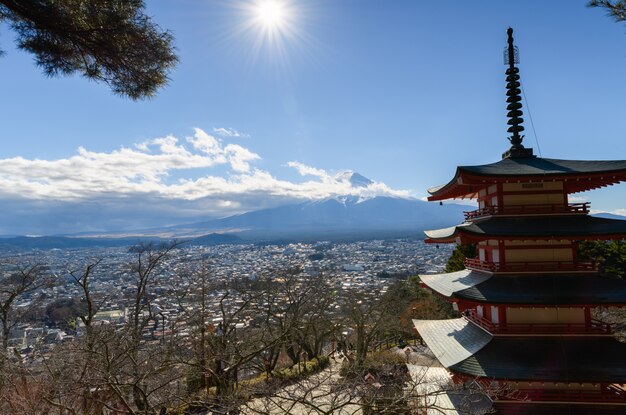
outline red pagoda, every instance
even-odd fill
[[[507,392],[496,395],[493,410],[498,414],[626,414],[626,345],[613,338],[610,325],[592,318],[592,310],[597,307],[626,307],[626,281],[599,272],[597,264],[577,257],[579,240],[626,240],[626,221],[589,216],[589,203],[569,203],[568,195],[626,181],[626,160],[592,161],[550,159],[535,156],[532,149],[522,146],[522,109],[517,50],[509,27],[508,37],[506,81],[510,140],[511,146],[497,163],[475,166],[460,166],[450,183],[429,190],[431,201],[459,198],[478,199],[478,210],[465,213],[465,222],[450,228],[426,231],[426,242],[476,244],[478,256],[465,261],[466,269],[458,272],[419,276],[424,285],[453,304],[463,317],[449,320],[413,320],[417,331],[440,362],[458,382],[474,381]]]

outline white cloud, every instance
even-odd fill
[[[352,187],[348,181],[338,179],[324,170],[296,162],[286,163],[304,176],[310,176],[311,180],[298,183],[282,180],[263,170],[253,167],[253,163],[262,158],[249,149],[236,144],[224,144],[218,139],[197,128],[192,136],[182,141],[172,135],[146,141],[129,148],[124,147],[108,152],[94,152],[81,147],[74,156],[55,160],[28,159],[17,157],[0,160],[0,199],[15,198],[45,201],[92,201],[101,198],[128,198],[149,196],[153,199],[189,201],[212,201],[211,209],[217,214],[220,208],[226,213],[235,209],[239,211],[253,209],[267,201],[308,200],[347,194],[363,196],[388,195],[408,197],[408,191],[394,190],[382,183],[375,182],[363,187]],[[211,169],[217,166],[227,166],[227,174],[211,174]]]
[[[588,198],[586,196],[578,195],[569,195],[568,197],[568,201],[571,203],[581,203],[588,202]]]
[[[626,218],[626,208],[621,208],[617,209],[609,211],[602,210],[590,209],[590,213],[592,214],[607,213],[616,215],[625,216]]]
[[[250,172],[250,167],[249,162],[260,159],[258,155],[245,148],[235,144],[229,144],[224,148],[224,152],[233,170],[237,172]]]
[[[222,127],[218,128],[213,128],[213,132],[218,135],[224,137],[246,138],[249,138],[250,136],[249,134],[240,132],[232,128],[225,128]]]
[[[222,153],[221,145],[219,141],[214,137],[206,133],[202,130],[198,128],[194,128],[195,133],[193,137],[187,137],[187,141],[191,143],[195,149],[199,150],[208,155],[214,155]]]
[[[287,166],[291,167],[297,170],[298,173],[303,176],[313,176],[328,180],[330,176],[326,171],[313,167],[307,165],[296,161],[291,161],[287,163]]]
[[[610,212],[617,215],[626,216],[626,208],[621,208],[623,209],[617,209]]]

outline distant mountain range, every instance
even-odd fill
[[[34,237],[14,237],[0,239],[0,247],[28,249],[74,248],[96,246],[122,246],[135,244],[141,241],[160,241],[174,238],[186,240],[195,245],[210,245],[281,240],[285,241],[342,240],[407,237],[422,238],[424,229],[451,226],[463,220],[462,211],[472,209],[464,205],[428,203],[420,200],[391,197],[362,198],[354,196],[344,196],[255,211],[219,219],[140,231]]]
[[[0,238],[0,249],[6,251],[15,250],[19,251],[24,250],[43,249],[71,249],[93,247],[124,247],[151,242],[157,243],[169,241],[172,239],[151,236],[119,238],[117,237],[82,237],[60,236],[39,236],[33,237],[21,236],[17,236]],[[195,245],[210,246],[228,244],[239,244],[245,242],[240,238],[234,235],[209,234],[196,238],[180,238],[186,240],[188,245]]]
[[[626,216],[614,214],[606,212],[601,212],[599,213],[593,214],[593,216],[598,217],[612,219],[626,220]]]
[[[177,226],[158,230],[173,235],[191,235],[195,233],[223,233],[234,234],[248,240],[277,239],[315,240],[324,239],[347,239],[377,237],[422,237],[421,231],[432,227],[450,226],[462,220],[462,211],[469,210],[467,206],[447,204],[441,206],[414,199],[408,199],[392,197],[376,197],[365,199],[354,196],[345,196],[255,211],[220,219]]]
[[[473,208],[465,205],[429,203],[417,199],[383,196],[366,198],[357,196],[341,196],[326,199],[254,211],[219,219],[180,225],[127,232],[123,231],[92,234],[85,233],[60,236],[30,237],[14,237],[0,239],[0,248],[34,249],[71,248],[94,246],[127,246],[143,241],[158,241],[174,239],[186,240],[193,245],[210,245],[273,241],[357,240],[362,239],[410,237],[423,238],[423,230],[451,226],[463,221],[463,212]],[[348,179],[353,187],[368,187],[371,181],[357,173],[350,173]],[[618,219],[626,219],[626,217],[607,213],[600,213],[596,216]]]

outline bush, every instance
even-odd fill
[[[476,244],[461,244],[456,246],[453,252],[446,265],[445,270],[448,273],[458,271],[465,269],[464,262],[465,258],[474,258],[478,255],[477,248]]]
[[[315,373],[322,370],[328,366],[330,360],[325,356],[320,356],[320,357],[312,359],[306,362],[300,363],[284,369],[272,371],[272,377],[283,380],[296,380],[306,375]]]

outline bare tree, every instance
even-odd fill
[[[403,318],[403,315],[409,307],[411,303],[419,299],[418,295],[413,284],[408,281],[397,281],[389,286],[383,294],[371,291],[347,292],[342,297],[342,309],[345,316],[344,325],[352,330],[352,337],[354,341],[355,363],[357,367],[362,365],[371,347],[378,341],[392,337],[396,338],[406,335],[407,331],[406,322]]]
[[[156,245],[152,243],[147,243],[136,245],[129,250],[134,254],[135,258],[129,265],[129,271],[135,283],[135,288],[132,298],[132,303],[130,309],[130,317],[129,326],[133,340],[137,343],[141,340],[141,332],[153,317],[150,305],[150,285],[156,271],[163,268],[163,262],[172,255],[173,251],[177,249],[184,242],[176,241],[168,243]]]
[[[327,277],[321,275],[317,277],[301,279],[297,284],[285,283],[286,303],[285,315],[290,319],[287,335],[289,342],[286,348],[287,355],[291,358],[294,364],[299,362],[303,351],[310,360],[320,355],[325,345],[330,342],[340,327],[340,321],[333,313],[338,297],[333,294],[333,289],[328,283]]]
[[[192,374],[189,385],[192,392],[202,389],[205,393],[198,396],[195,404],[226,413],[236,412],[249,393],[269,393],[276,386],[272,384],[273,371],[286,346],[295,339],[294,324],[298,324],[297,330],[301,330],[301,317],[306,307],[313,306],[311,292],[306,289],[300,291],[296,287],[302,288],[282,273],[269,277],[251,281],[246,279],[219,281],[212,278],[205,262],[196,269],[191,270],[180,285],[182,292],[178,298],[191,334],[186,349],[191,351],[191,355],[181,352],[181,362],[187,366]],[[254,384],[261,387],[251,392],[246,386],[250,378],[255,379]]]
[[[214,407],[229,411],[240,404],[236,386],[243,371],[253,369],[254,361],[263,357],[265,352],[282,342],[281,334],[266,329],[263,324],[262,315],[259,309],[263,299],[263,292],[251,289],[249,283],[243,282],[230,282],[220,287],[214,298],[217,304],[218,316],[219,321],[208,337],[208,346],[212,364],[206,365],[203,369],[208,371],[211,382],[215,389]]]
[[[158,367],[153,365],[155,360],[166,366],[172,366],[171,349],[165,350],[160,350],[154,354],[150,348],[142,347],[142,332],[155,317],[151,305],[150,289],[152,281],[158,271],[163,270],[164,263],[183,242],[177,241],[156,245],[152,243],[139,244],[130,249],[136,258],[129,265],[129,271],[135,282],[135,289],[132,296],[128,322],[119,340],[119,344],[124,345],[119,351],[123,359],[130,365],[130,370],[123,376],[128,378],[129,385],[122,381],[123,386],[131,386],[134,404],[140,412],[150,411],[153,406],[149,399],[151,395],[149,377]],[[173,375],[166,378],[170,379],[177,376]]]
[[[2,355],[1,359],[5,359],[8,349],[8,342],[13,328],[19,323],[21,318],[26,310],[24,308],[20,311],[16,309],[16,303],[43,287],[52,282],[50,278],[45,278],[43,265],[39,263],[34,264],[17,262],[16,260],[10,260],[0,264],[0,303],[0,320],[2,339]]]
[[[79,317],[80,321],[84,324],[86,333],[87,342],[89,345],[89,340],[92,334],[91,333],[95,315],[96,315],[99,305],[94,298],[93,294],[90,287],[92,275],[95,270],[102,261],[102,258],[95,260],[88,264],[80,271],[72,270],[68,271],[75,285],[76,285],[82,290],[82,296],[81,300],[84,305],[84,312]]]
[[[96,298],[91,289],[93,275],[102,260],[95,260],[85,266],[82,270],[69,272],[74,282],[82,291],[83,313],[79,317],[85,327],[85,336],[70,343],[56,348],[44,360],[43,371],[32,378],[46,383],[48,392],[40,399],[51,406],[70,413],[100,414],[104,411],[121,411],[132,414],[157,414],[161,409],[175,406],[180,400],[179,388],[183,374],[174,358],[178,341],[173,334],[155,340],[143,337],[144,329],[148,327],[155,316],[151,307],[151,293],[152,282],[163,269],[164,262],[181,243],[173,242],[158,246],[147,244],[133,247],[130,252],[136,257],[129,265],[130,277],[135,279],[135,288],[131,298],[131,306],[126,323],[121,326],[96,320],[96,312],[105,298]]]

